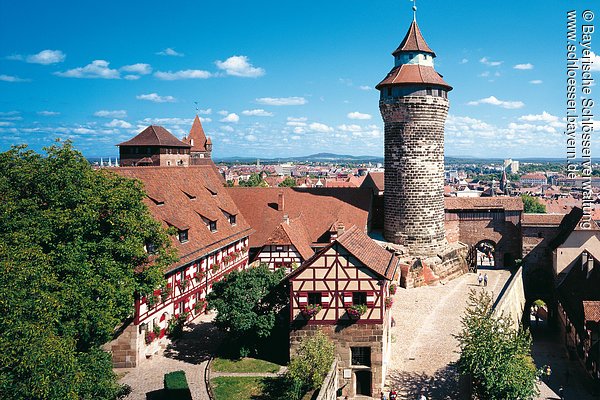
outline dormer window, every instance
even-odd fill
[[[236,225],[236,215],[229,215],[229,221],[231,225]]]
[[[146,252],[149,254],[155,254],[157,250],[157,246],[154,243],[150,242],[146,242],[145,247]]]
[[[188,230],[186,229],[184,230],[179,230],[178,233],[178,238],[180,242],[180,243],[184,243],[188,241]]]
[[[433,95],[433,91],[432,88],[428,87],[427,89],[426,87],[426,93],[428,96],[432,96]]]
[[[211,232],[216,232],[217,230],[217,221],[210,221],[209,224],[209,228]]]

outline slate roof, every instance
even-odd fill
[[[220,248],[245,237],[252,233],[252,229],[238,209],[226,190],[224,190],[218,175],[213,167],[208,165],[183,167],[127,167],[115,168],[111,170],[124,177],[139,179],[143,184],[148,197],[144,201],[155,219],[167,226],[171,225],[180,230],[188,229],[188,242],[180,243],[177,237],[172,238],[173,245],[177,248],[180,260],[172,265],[171,270],[208,254]],[[202,217],[217,221],[217,232],[210,232]],[[236,214],[236,225],[231,225],[223,210],[231,214]]]
[[[414,51],[430,53],[435,58],[435,53],[428,45],[423,37],[416,21],[413,20],[406,35],[396,50],[392,54],[395,56],[397,53]]]
[[[417,84],[442,86],[448,90],[452,90],[452,88],[449,84],[445,82],[442,76],[430,66],[419,65],[415,64],[403,64],[393,68],[383,80],[376,86],[376,89],[392,85],[408,85]]]
[[[129,140],[116,145],[119,146],[145,146],[168,147],[179,147],[190,148],[190,145],[181,141],[166,129],[160,126],[152,125],[146,128],[136,136]]]
[[[250,225],[257,232],[250,237],[250,247],[261,247],[268,242],[269,235],[282,223],[286,214],[290,220],[301,222],[305,229],[310,243],[329,243],[329,229],[334,222],[342,221],[348,226],[357,225],[361,230],[366,230],[369,218],[369,213],[371,205],[371,190],[356,188],[271,188],[249,187],[233,187],[225,189],[234,201]],[[277,210],[279,192],[284,194],[284,210]]]

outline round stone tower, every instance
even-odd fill
[[[444,125],[449,106],[447,94],[452,89],[434,69],[435,54],[426,43],[414,18],[401,44],[392,54],[395,60],[394,67],[376,87],[381,92],[379,105],[385,127],[385,155],[384,236],[390,242],[406,246],[411,256],[428,257],[443,253],[447,247],[444,222]]]

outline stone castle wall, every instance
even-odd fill
[[[383,323],[357,323],[349,325],[306,325],[298,329],[290,329],[290,354],[292,358],[296,354],[302,341],[314,335],[320,329],[335,345],[336,356],[338,360],[338,386],[342,391],[341,396],[355,397],[355,389],[356,385],[354,372],[366,370],[372,372],[372,382],[371,386],[372,396],[377,396],[382,391],[386,372],[384,365],[388,358],[390,338],[389,333],[389,313],[387,313]],[[351,359],[351,347],[371,347],[371,368],[362,366],[352,366]],[[344,378],[344,370],[351,370],[350,378]]]
[[[445,236],[443,187],[444,179],[444,125],[449,106],[448,100],[442,97],[426,96],[408,96],[380,101],[380,109],[385,125],[385,182],[384,211],[385,215],[384,228],[384,236],[388,241],[406,246],[410,254],[416,256],[434,256],[446,249],[447,243]]]

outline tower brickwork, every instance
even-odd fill
[[[419,257],[430,257],[446,252],[448,244],[445,236],[444,215],[444,126],[449,107],[447,92],[452,89],[434,69],[433,59],[435,55],[423,38],[416,21],[413,21],[405,38],[394,53],[395,65],[384,80],[377,85],[380,95],[379,107],[385,126],[385,183],[384,206],[384,237],[390,242],[406,246],[411,255]]]

